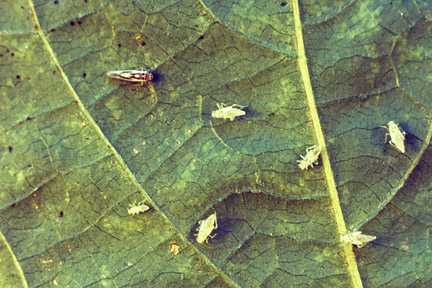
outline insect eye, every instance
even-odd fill
[[[153,74],[152,73],[149,73],[145,74],[145,79],[146,81],[150,81],[153,80]]]

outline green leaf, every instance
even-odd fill
[[[432,7],[429,1],[284,1],[66,1],[7,1],[0,3],[0,89],[0,266],[0,287],[88,287],[204,287],[426,287],[431,285],[432,165],[431,129],[432,47]],[[151,68],[155,81],[139,86],[105,77],[107,71]],[[404,155],[388,143],[384,125],[393,120],[406,132]],[[246,115],[235,119],[214,119],[211,115],[219,103],[245,105]],[[197,223],[216,211],[218,224],[205,244],[196,243]],[[307,148],[319,144],[323,148],[317,166],[301,171],[297,165]],[[378,237],[361,249],[339,239],[343,234],[356,230]],[[152,209],[137,215],[128,215],[130,205],[143,201]]]

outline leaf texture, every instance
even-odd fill
[[[339,287],[428,287],[431,283],[431,165],[432,53],[432,6],[429,1],[254,1],[66,1],[6,1],[1,3],[0,30],[0,233],[0,286],[5,287]],[[105,77],[109,70],[151,68],[155,81],[139,86]],[[198,221],[217,211],[218,226],[207,243],[197,244],[195,237]],[[404,155],[387,142],[384,125],[393,120],[406,132]],[[233,120],[211,118],[220,103],[245,106],[246,115]],[[301,171],[297,163],[308,147],[318,144],[323,147],[318,166]],[[378,238],[361,249],[340,241],[340,236],[355,229]],[[132,203],[143,201],[152,208],[148,212],[131,216],[127,210]],[[178,246],[178,254],[169,249]]]

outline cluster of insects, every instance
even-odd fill
[[[106,75],[111,78],[136,83],[143,85],[152,81],[154,77],[151,70],[131,70],[109,71]],[[406,134],[395,121],[389,121],[386,126],[380,126],[388,131],[385,136],[385,144],[387,141],[387,137],[390,137],[389,144],[402,153],[405,153],[405,147],[404,143]],[[247,106],[235,104],[228,106],[223,103],[217,104],[218,109],[211,112],[212,118],[235,120],[236,117],[244,116],[246,113],[244,110]],[[217,228],[217,218],[215,212],[205,219],[198,222],[199,226],[196,236],[196,241],[201,244],[208,241],[208,237],[213,238],[210,234]],[[306,170],[313,167],[318,164],[318,160],[322,148],[320,144],[307,148],[305,156],[299,155],[302,159],[297,161],[298,165],[301,170]],[[341,241],[353,244],[361,248],[367,243],[376,239],[375,236],[366,235],[357,230],[341,236]],[[150,209],[143,201],[137,204],[133,203],[128,211],[129,215],[136,215]]]
[[[405,153],[405,148],[404,143],[406,134],[399,126],[395,121],[389,121],[386,126],[381,126],[382,128],[386,128],[388,131],[385,136],[385,142],[387,142],[387,137],[391,137],[390,138],[389,144],[396,148],[400,153]],[[318,164],[318,159],[321,152],[321,145],[315,145],[306,149],[306,155],[304,156],[300,155],[301,160],[297,160],[299,168],[302,170],[306,170],[310,167],[312,168],[313,166]]]

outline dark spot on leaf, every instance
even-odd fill
[[[78,25],[81,25],[83,23],[79,20],[77,21]]]
[[[87,74],[84,72],[82,76],[84,77],[82,78],[86,78]]]
[[[33,166],[30,164],[28,164],[27,167],[30,168]]]
[[[280,6],[281,5],[283,7],[285,7],[287,4],[287,2],[281,2]]]
[[[14,57],[16,55],[13,53],[11,53],[11,56]]]
[[[21,6],[21,9],[25,9],[24,6]]]
[[[199,40],[203,40],[204,38],[204,36],[202,35],[197,39]]]
[[[20,75],[16,75],[16,77],[19,81],[21,77]]]
[[[9,148],[9,152],[12,153],[13,149],[13,147],[11,146],[7,147]]]
[[[59,1],[55,0],[54,3],[55,5],[59,4]]]
[[[30,80],[32,78],[28,77],[27,76],[26,80]]]
[[[84,3],[87,3],[89,1],[85,0],[84,1]]]
[[[12,207],[16,207],[16,203],[15,203],[10,206]]]
[[[9,53],[10,51],[8,48],[6,52]]]
[[[0,57],[3,57],[3,54],[0,54]]]
[[[62,217],[63,217],[64,213],[65,212],[61,211],[60,212],[59,216]]]
[[[53,75],[56,74],[56,71],[54,70],[52,71]]]
[[[75,22],[73,21],[69,24],[72,26],[76,25],[75,24]]]
[[[29,120],[33,120],[34,118],[35,117],[28,116],[26,120],[29,121]]]
[[[121,42],[120,44],[119,42],[117,46],[119,47],[117,48],[119,48],[123,47],[122,46]]]
[[[55,32],[55,29],[51,29],[50,32]]]
[[[34,27],[34,30],[38,30],[39,28],[36,24]]]
[[[143,40],[141,43],[141,46],[145,46],[146,44]]]

